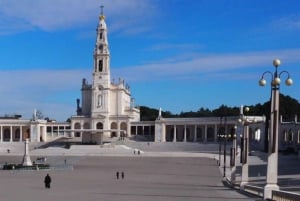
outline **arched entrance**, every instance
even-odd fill
[[[127,138],[127,124],[124,122],[122,122],[120,127],[121,127],[122,132],[121,130],[120,135],[121,139],[125,138],[126,136]]]
[[[117,123],[116,122],[112,122],[111,124],[111,128],[112,130],[116,130],[117,128]],[[111,138],[116,137],[117,137],[117,132],[116,131],[112,131],[111,134]]]
[[[187,126],[186,131],[186,141],[191,142],[193,141],[193,136],[191,136],[191,133],[189,128]]]
[[[214,128],[212,127],[208,127],[207,130],[207,141],[211,142],[214,141]]]
[[[201,127],[197,127],[196,132],[196,141],[199,142],[203,141],[204,137],[203,136],[203,132]]]
[[[80,123],[75,123],[74,128],[77,129],[81,129]],[[79,132],[75,132],[75,137],[81,137],[81,133]]]
[[[20,141],[20,130],[18,127],[15,131],[14,140],[15,141]]]
[[[3,141],[9,142],[10,140],[10,129],[6,128],[7,129],[4,129],[3,137]]]
[[[88,144],[95,144],[92,133],[90,132],[83,132],[82,137],[83,137],[83,141]],[[86,122],[85,122],[83,126],[83,129],[90,129],[90,123]]]

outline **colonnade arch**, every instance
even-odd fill
[[[117,130],[117,123],[116,122],[112,122],[111,125],[111,129],[115,130],[116,128]],[[117,137],[117,132],[113,131],[112,133],[111,131],[111,139],[113,137]]]
[[[215,129],[212,127],[208,127],[207,130],[207,141],[211,142],[215,141]]]
[[[28,138],[29,140],[30,138],[30,129],[26,126],[3,126],[1,130],[0,140],[4,142],[18,142],[23,141]]]
[[[81,127],[80,122],[79,124],[78,122],[74,124],[74,129],[81,129]],[[81,133],[79,132],[75,132],[75,137],[81,137]]]
[[[126,131],[126,133],[122,132],[121,131],[121,135],[125,135],[120,137],[127,137],[127,127],[127,123],[123,122],[122,121],[120,126],[121,130],[122,130]]]
[[[5,127],[3,134],[3,141],[8,142],[9,142],[11,138],[11,134],[10,129],[6,128]]]
[[[96,125],[96,129],[103,129],[103,123],[102,122],[98,122]]]

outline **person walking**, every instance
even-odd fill
[[[44,179],[45,187],[46,188],[50,188],[51,180],[51,176],[50,178],[49,174],[47,174]]]
[[[118,180],[119,178],[119,172],[116,172],[116,176]]]
[[[123,171],[121,174],[122,179],[124,179],[125,176]]]

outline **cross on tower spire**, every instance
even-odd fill
[[[104,6],[102,5],[100,6],[101,10],[101,15],[103,15],[103,10]]]
[[[101,20],[105,19],[105,17],[103,11],[104,6],[102,5],[100,6],[101,10],[100,19],[103,19]]]

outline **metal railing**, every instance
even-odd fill
[[[274,190],[272,192],[272,200],[279,201],[299,201],[300,199],[300,194],[291,192],[284,191],[280,191]]]
[[[300,194],[286,191],[274,190],[272,192],[272,201],[300,201]],[[265,188],[256,186],[248,185],[244,185],[243,190],[248,193],[262,197],[264,196],[264,189]]]

